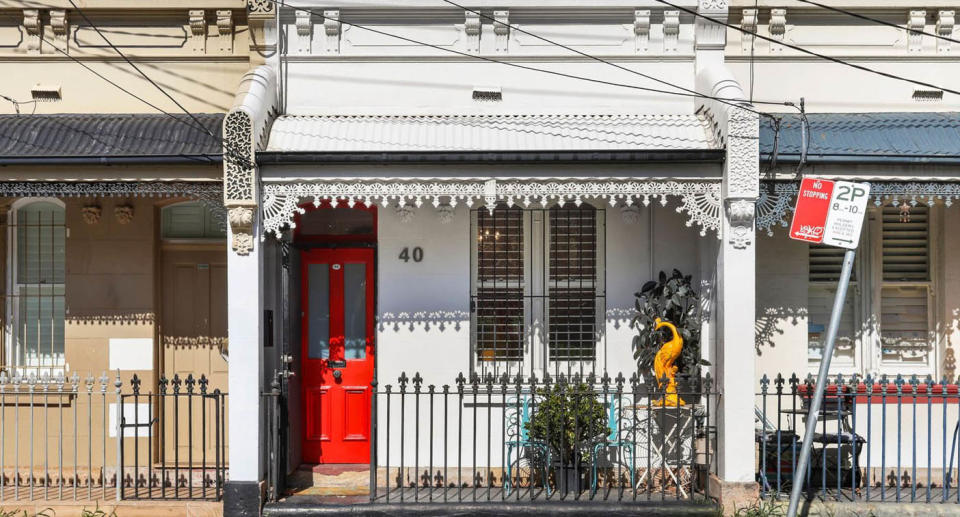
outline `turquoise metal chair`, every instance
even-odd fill
[[[620,428],[616,408],[616,395],[610,395],[608,403],[609,409],[607,425],[611,432],[604,439],[595,445],[593,450],[592,467],[591,494],[595,494],[598,488],[598,457],[600,449],[605,449],[615,448],[629,453],[629,458],[628,469],[630,472],[631,487],[635,487],[635,476],[634,467],[635,450],[634,445],[631,441],[623,439],[620,435]]]
[[[530,408],[531,397],[523,397],[519,416],[518,414],[519,434],[516,439],[506,443],[506,455],[507,471],[504,486],[507,495],[509,495],[511,490],[512,474],[513,467],[511,459],[514,450],[518,449],[518,461],[519,459],[519,449],[525,448],[538,451],[543,455],[545,462],[542,467],[543,478],[547,496],[551,493],[548,475],[548,470],[551,463],[551,455],[548,445],[544,442],[536,440],[530,438],[527,428],[527,424],[530,420],[531,415]]]

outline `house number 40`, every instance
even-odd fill
[[[408,247],[404,247],[399,255],[399,259],[404,262],[408,262],[412,259],[413,261],[418,263],[422,261],[424,253],[422,247],[414,247],[412,250]]]

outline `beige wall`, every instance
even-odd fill
[[[186,3],[174,0],[155,2],[135,0],[129,2],[98,2],[82,5],[86,20],[68,3],[56,1],[28,7],[39,7],[38,16],[10,2],[0,4],[0,73],[4,79],[2,93],[22,102],[31,100],[31,88],[38,84],[61,89],[62,101],[36,104],[36,113],[122,113],[157,112],[153,108],[113,86],[97,73],[167,112],[179,112],[179,108],[113,51],[89,25],[87,18],[126,56],[135,62],[141,70],[189,111],[200,113],[223,112],[230,108],[240,76],[249,68],[250,32],[246,24],[245,2],[234,0],[211,0]],[[0,104],[0,113],[14,113],[14,105],[5,101]],[[66,25],[61,24],[59,11],[66,9]],[[20,110],[30,114],[34,105],[23,105]]]

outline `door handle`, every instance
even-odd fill
[[[342,377],[342,372],[339,370],[334,370],[333,372],[333,376],[335,380],[340,381]]]

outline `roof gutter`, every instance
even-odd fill
[[[932,156],[886,155],[873,154],[869,155],[806,155],[805,164],[833,164],[853,164],[857,163],[868,164],[918,164],[941,165],[960,165],[960,155]],[[781,154],[777,156],[777,162],[799,162],[800,154]],[[761,160],[766,163],[770,162],[769,157]]]
[[[136,156],[32,156],[9,157],[0,156],[0,166],[17,165],[109,165],[132,164],[215,164],[222,162],[222,156],[218,154],[200,154],[196,155],[158,155]]]
[[[721,163],[726,155],[724,150],[673,150],[671,151],[488,151],[466,152],[289,152],[277,151],[257,152],[256,157],[258,164],[306,164],[313,163],[336,164],[355,164],[372,163],[376,164],[445,163],[472,164],[506,163],[513,164],[536,163],[576,163],[580,162],[601,163],[680,162],[712,162]]]

